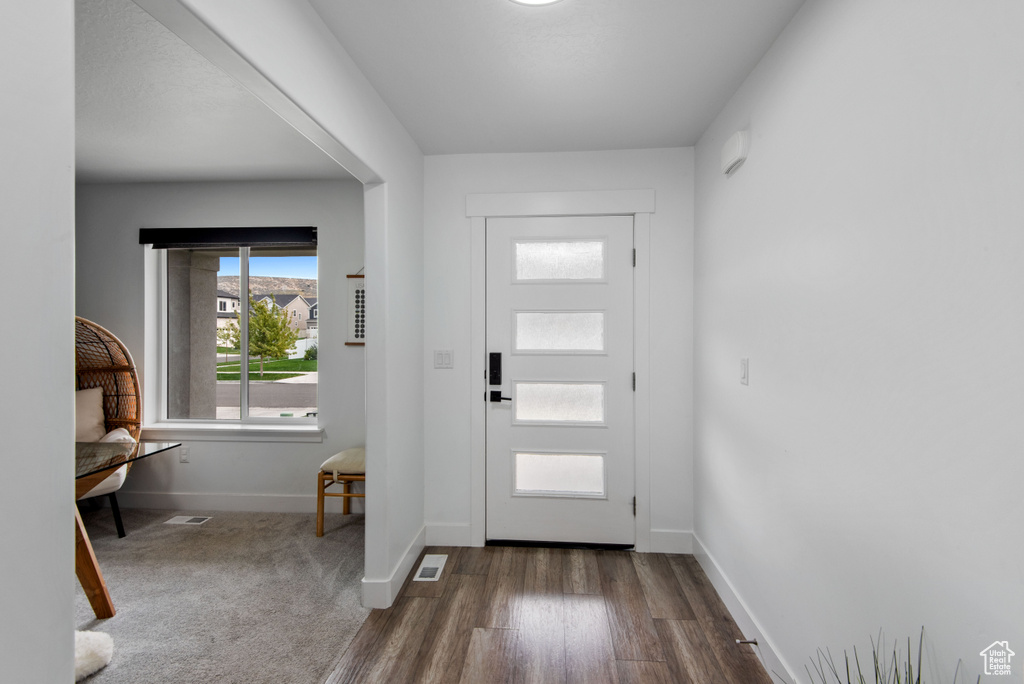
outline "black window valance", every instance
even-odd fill
[[[139,232],[139,244],[150,244],[154,249],[237,247],[290,247],[317,246],[317,228],[310,226],[286,226],[284,227],[204,227],[182,228],[141,228]]]

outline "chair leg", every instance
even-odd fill
[[[343,497],[343,515],[350,515],[350,497],[345,496],[347,497]],[[343,484],[343,492],[347,494],[351,492],[351,481],[346,480]]]
[[[316,535],[318,537],[323,537],[324,513],[324,481],[322,472],[318,472],[317,479],[318,484],[317,499],[317,512]]]
[[[116,527],[119,538],[123,538],[126,536],[115,492],[111,492],[108,496],[113,514]]]

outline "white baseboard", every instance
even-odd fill
[[[655,553],[682,554],[690,554],[693,550],[693,533],[689,531],[657,529],[650,530],[650,552]]]
[[[699,537],[693,532],[693,554],[726,606],[745,638],[757,640],[758,646],[751,646],[774,681],[797,682],[798,680],[774,647],[771,640],[761,627],[720,567],[704,546]]]
[[[426,525],[426,546],[442,546],[465,547],[472,546],[471,526],[467,523],[428,523]]]
[[[389,577],[375,580],[364,577],[362,581],[362,603],[365,608],[387,608],[391,606],[409,574],[413,571],[414,566],[425,545],[426,530],[424,526],[411,542]]]
[[[316,494],[245,494],[223,493],[155,492],[126,491],[121,489],[117,494],[119,505],[128,508],[163,509],[170,510],[273,512],[300,513],[316,513]],[[325,509],[327,513],[341,512],[341,501],[329,499],[325,503]],[[364,513],[363,501],[353,499],[351,509],[353,513]]]

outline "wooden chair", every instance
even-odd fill
[[[137,450],[141,432],[141,393],[136,368],[128,349],[112,333],[95,323],[80,317],[75,317],[75,341],[76,389],[81,390],[99,387],[103,388],[103,410],[106,432],[119,428],[125,429],[135,441]],[[125,537],[124,530],[116,498],[116,494],[131,464],[125,464],[81,498],[85,499],[105,495],[109,498],[119,537]]]
[[[325,497],[343,497],[343,514],[348,515],[350,511],[350,497],[365,498],[365,493],[352,492],[351,488],[352,482],[365,482],[365,448],[359,447],[342,451],[328,459],[321,465],[317,478],[318,485],[317,500],[317,521],[316,536],[323,537],[324,503]],[[327,492],[326,489],[335,484],[342,484],[342,492]]]

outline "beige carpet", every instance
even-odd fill
[[[323,683],[370,611],[359,605],[363,560],[364,516],[326,515],[324,538],[315,537],[315,515],[121,509],[128,536],[118,540],[109,509],[82,512],[117,613],[112,619],[96,620],[80,586],[76,591],[76,629],[102,631],[113,637],[114,655],[109,665],[84,681],[97,684],[258,683]],[[163,524],[175,515],[212,515],[202,526]]]

